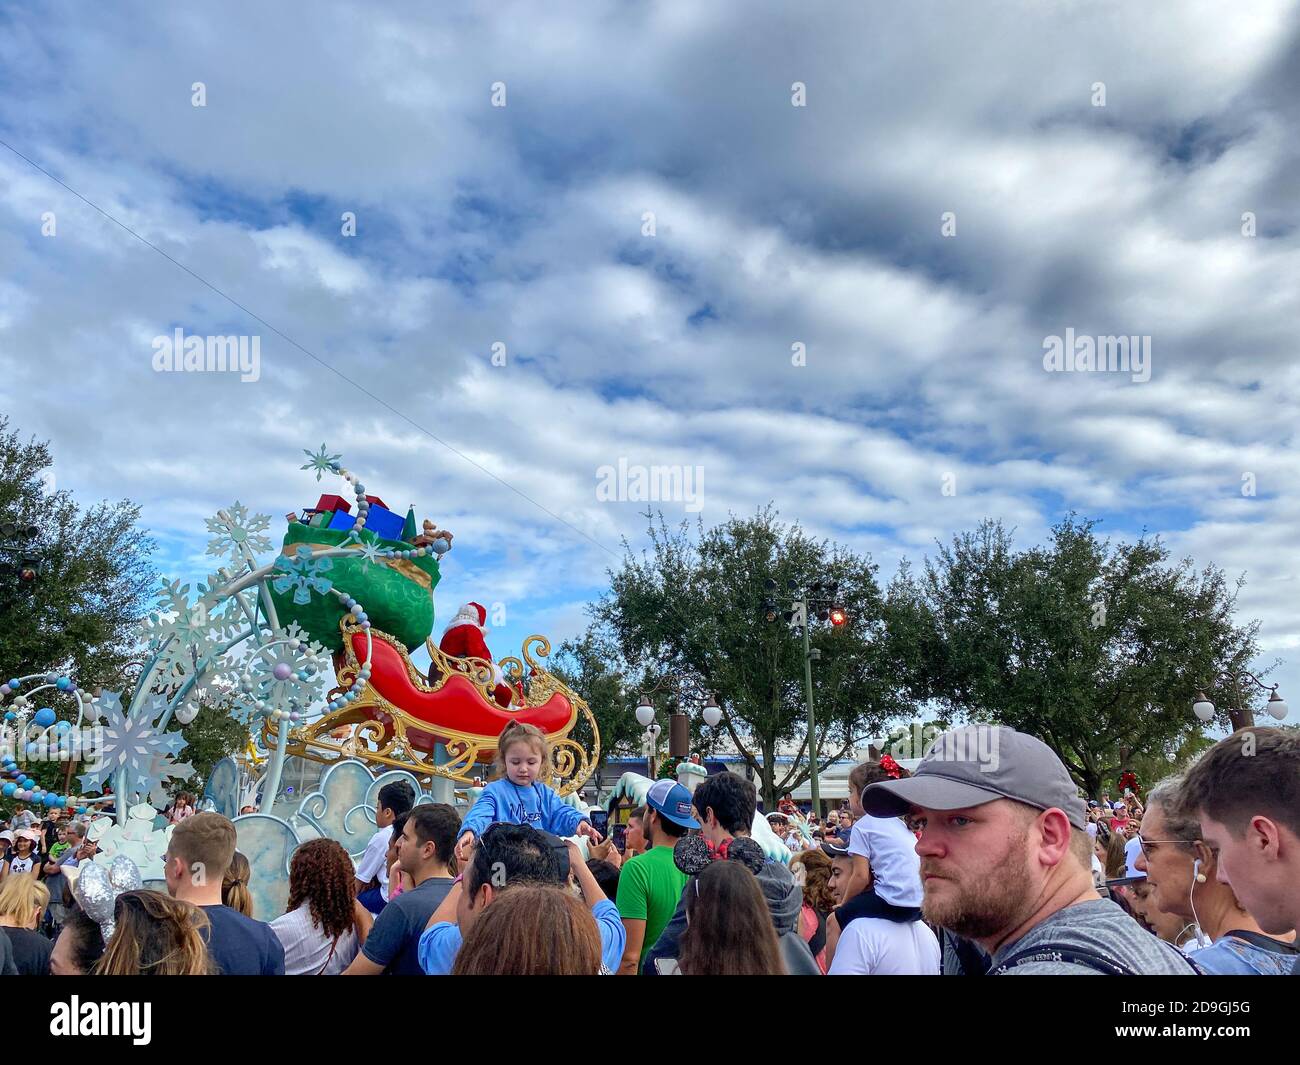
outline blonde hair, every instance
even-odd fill
[[[506,725],[498,740],[496,756],[493,763],[493,779],[505,778],[506,772],[505,760],[508,749],[518,743],[528,744],[541,758],[541,775],[543,780],[550,776],[551,751],[549,743],[544,734],[537,726],[519,721],[512,721]]]
[[[253,906],[251,894],[248,888],[248,884],[251,877],[251,868],[247,858],[241,852],[236,851],[229,867],[223,878],[222,887],[222,903],[248,917],[253,917]]]
[[[50,895],[48,888],[33,875],[9,875],[0,884],[0,917],[9,918],[22,928],[30,928],[33,910],[39,910],[35,924],[39,925],[40,919],[49,903]]]

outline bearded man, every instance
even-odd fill
[[[879,817],[908,816],[921,833],[916,845],[924,894],[923,913],[927,920],[977,945],[990,959],[989,975],[1194,975],[1197,970],[1180,951],[1150,934],[1119,906],[1094,890],[1090,864],[1092,841],[1086,831],[1085,802],[1059,757],[1040,740],[1002,726],[972,725],[939,736],[911,778],[873,783],[860,797],[866,813]]]

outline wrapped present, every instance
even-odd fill
[[[372,504],[367,513],[365,528],[382,538],[401,541],[405,524],[403,518],[380,505]]]
[[[322,494],[319,499],[314,509],[318,512],[330,512],[337,511],[350,512],[351,504],[340,495]]]
[[[382,538],[393,540],[401,540],[404,527],[403,519],[382,506],[373,503],[367,513],[365,529]],[[345,531],[351,529],[355,523],[355,518],[351,514],[335,510],[325,528]]]

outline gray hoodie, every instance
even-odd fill
[[[768,860],[756,875],[770,911],[787,972],[792,975],[822,975],[809,949],[799,933],[798,926],[802,905],[802,892],[786,865]],[[685,913],[685,891],[691,887],[689,880],[673,916],[643,962],[642,974],[655,976],[658,971],[655,964],[658,959],[677,959],[679,952],[679,940],[687,925]]]

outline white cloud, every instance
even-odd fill
[[[1284,60],[1297,35],[1296,4],[1274,0],[1232,14],[1209,0],[1165,8],[938,5],[924,21],[905,8],[870,5],[816,17],[774,2],[725,7],[586,5],[547,12],[509,3],[489,17],[381,4],[324,3],[313,18],[273,5],[78,10],[39,6],[8,13],[0,60],[8,90],[0,136],[275,328],[269,330],[29,166],[0,148],[0,404],[23,429],[52,439],[61,483],[88,498],[131,496],[173,557],[201,554],[202,518],[235,497],[277,517],[325,488],[299,469],[300,449],[325,441],[397,508],[410,504],[458,533],[438,602],[484,597],[510,604],[509,638],[538,621],[572,630],[626,536],[639,543],[638,504],[596,502],[595,469],[619,461],[705,467],[705,520],[775,501],[785,517],[876,555],[887,568],[985,517],[1004,518],[1032,542],[1066,509],[1104,517],[1112,531],[1165,526],[1178,550],[1251,576],[1241,603],[1271,649],[1294,648],[1293,425],[1300,411],[1296,359],[1300,210],[1289,193],[1297,120]],[[149,339],[182,325],[188,332],[262,335],[261,381],[151,372]],[[1065,330],[1153,336],[1152,381],[1043,372],[1042,337]],[[808,83],[809,107],[789,106],[793,80]],[[339,235],[341,211],[358,213],[357,237]],[[506,82],[509,106],[491,107],[490,85]],[[53,210],[59,236],[40,236],[40,214]],[[208,106],[191,107],[192,82],[207,84]],[[1258,237],[1241,236],[1242,212],[1258,216]],[[957,236],[941,236],[940,215],[957,212]],[[1245,471],[1257,476],[1260,497],[1240,496]],[[1106,107],[1090,106],[1093,82],[1106,82]],[[642,212],[655,212],[657,236],[641,236]],[[489,364],[495,341],[509,351],[505,368]],[[791,365],[793,343],[806,344],[807,366]]]

